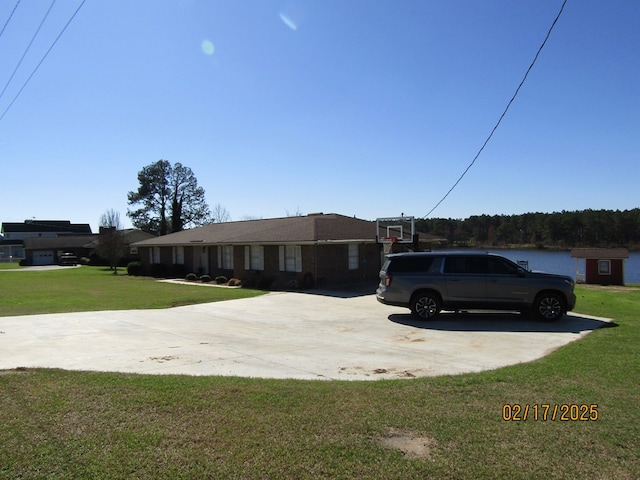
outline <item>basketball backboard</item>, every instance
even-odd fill
[[[415,219],[411,216],[402,216],[400,217],[378,218],[376,221],[376,229],[377,235],[376,239],[378,243],[383,243],[386,241],[391,241],[394,243],[414,243],[415,225]]]

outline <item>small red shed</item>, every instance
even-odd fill
[[[624,285],[624,260],[630,257],[627,249],[621,248],[608,249],[604,248],[576,248],[571,251],[571,256],[576,258],[577,266],[577,271],[576,276],[577,280],[589,284],[612,285]],[[584,273],[580,273],[580,260],[585,259],[585,266]]]

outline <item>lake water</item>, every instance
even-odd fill
[[[529,270],[539,271],[562,274],[570,276],[575,279],[577,271],[577,266],[576,259],[571,256],[569,251],[558,251],[519,249],[489,249],[484,251],[499,254],[515,262],[522,261],[528,261],[528,266]],[[625,283],[640,283],[640,252],[630,252],[629,258],[624,261]],[[579,266],[581,275],[585,273],[585,260],[581,258]]]

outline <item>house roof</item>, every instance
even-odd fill
[[[219,223],[215,223],[147,240],[137,242],[133,245],[141,247],[150,246],[164,246],[206,244],[244,244],[259,243],[263,244],[272,243],[305,243],[358,241],[375,243],[376,239],[376,226],[375,222],[345,216],[337,214],[310,214],[306,216],[301,216]]]
[[[26,220],[22,223],[14,222],[3,222],[1,228],[2,233],[18,233],[41,232],[52,232],[60,234],[76,234],[74,235],[92,234],[91,228],[89,224],[73,224],[67,220]]]
[[[155,238],[155,236],[149,233],[136,229],[124,229],[118,232],[121,232],[123,236],[123,243],[127,246],[139,241],[144,240]],[[98,234],[93,236],[91,242],[86,244],[85,247],[90,248],[99,248],[100,242],[100,234]]]
[[[575,258],[590,259],[604,259],[608,260],[613,259],[624,259],[629,258],[629,251],[624,248],[614,248],[610,249],[604,248],[576,248],[571,250],[571,256]]]
[[[25,250],[47,250],[52,249],[61,250],[75,248],[94,248],[93,242],[96,236],[89,236],[84,235],[80,236],[41,237],[27,238],[23,239]]]
[[[124,229],[124,240],[126,244],[131,244],[140,241],[155,238],[154,235],[151,234],[138,229]]]

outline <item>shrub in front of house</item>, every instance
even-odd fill
[[[155,263],[151,265],[151,275],[155,278],[161,278],[166,277],[166,275],[167,269],[165,265],[161,263]]]
[[[211,278],[210,276],[205,274],[200,277],[200,281],[204,283],[208,283],[211,282]]]
[[[128,275],[133,276],[140,276],[142,273],[143,266],[142,262],[130,262],[127,266],[127,271]]]
[[[194,273],[191,273],[187,274],[186,277],[185,277],[187,281],[197,281],[198,278],[196,274]]]
[[[242,283],[240,279],[235,278],[231,278],[228,282],[228,285],[231,286],[242,286]]]
[[[228,281],[227,277],[223,276],[218,276],[215,278],[215,282],[220,285],[220,284],[224,284],[228,282]]]
[[[168,274],[170,278],[184,278],[187,272],[185,266],[181,264],[173,264],[169,267],[169,271]]]
[[[270,277],[264,277],[259,279],[257,285],[258,285],[258,289],[263,290],[272,290],[272,288],[275,282],[274,278]]]

